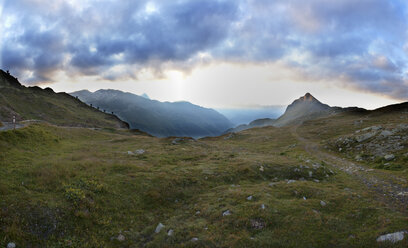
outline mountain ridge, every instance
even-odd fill
[[[112,114],[103,113],[91,107],[72,96],[64,92],[55,93],[51,88],[47,88],[43,89],[37,86],[27,87],[21,84],[16,77],[7,72],[0,70],[0,121],[11,122],[14,115],[17,121],[28,120],[39,120],[62,126],[91,127],[128,128],[128,124]]]
[[[132,93],[109,89],[101,89],[94,92],[84,90],[70,93],[87,103],[115,113],[121,118],[129,122],[131,128],[135,128],[159,137],[174,136],[188,136],[193,137],[216,136],[221,134],[232,125],[228,119],[213,109],[202,107],[185,101],[175,102],[162,102],[145,98]]]

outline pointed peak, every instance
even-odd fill
[[[318,100],[309,93],[307,93],[300,99],[303,99],[305,101],[313,101]]]

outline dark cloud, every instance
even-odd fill
[[[162,65],[169,62],[187,63],[201,52],[209,53],[216,60],[230,60],[248,62],[270,62],[279,60],[303,69],[308,73],[321,79],[346,78],[356,87],[375,92],[385,92],[393,97],[408,98],[406,78],[407,56],[405,49],[407,41],[407,5],[406,1],[360,0],[340,0],[336,1],[316,0],[305,1],[301,0],[193,0],[173,1],[93,0],[75,1],[73,5],[63,0],[48,1],[36,0],[5,1],[3,15],[4,31],[1,66],[34,82],[54,81],[53,74],[60,69],[76,74],[98,75],[102,78],[112,80],[125,77],[136,77],[133,73],[108,72],[112,67],[120,65],[135,68],[155,68],[159,72]]]

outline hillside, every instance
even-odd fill
[[[38,120],[48,122],[56,125],[82,127],[103,127],[126,128],[128,127],[127,123],[123,122],[114,115],[106,114],[91,107],[66,93],[55,93],[51,88],[42,89],[38,87],[26,87],[20,84],[16,78],[6,72],[0,70],[0,121],[5,122],[11,122],[14,115],[18,122],[29,120]]]
[[[0,196],[0,246],[5,247],[9,241],[21,247],[407,247],[408,213],[406,207],[408,200],[408,161],[406,155],[408,151],[406,124],[408,120],[407,104],[368,112],[350,111],[288,127],[266,127],[247,130],[239,133],[196,140],[190,139],[157,138],[122,130],[93,130],[81,128],[67,128],[37,124],[13,131],[0,132]],[[396,155],[392,161],[374,160],[354,160],[358,145],[362,143],[364,152],[371,147],[370,143],[393,145],[397,139],[400,144],[386,152]],[[340,138],[363,135],[375,129],[376,135],[359,143],[356,139],[348,143],[335,143]],[[398,232],[403,239],[394,243],[381,241],[388,234]],[[377,139],[382,131],[394,132],[382,140]]]
[[[186,102],[161,102],[133,94],[123,92],[116,90],[99,90],[93,93],[85,90],[71,93],[71,95],[76,96],[85,102],[114,113],[130,124],[130,128],[134,129],[138,129],[159,137],[172,136],[187,136],[194,137],[213,136],[220,135],[233,125],[222,115],[212,109],[205,108]]]

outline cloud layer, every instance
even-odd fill
[[[185,69],[192,68],[204,58],[208,61],[230,61],[242,63],[270,63],[278,61],[303,72],[306,78],[322,81],[340,80],[345,86],[371,92],[384,94],[399,99],[408,99],[407,61],[408,43],[407,35],[408,27],[407,5],[405,1],[367,0],[339,0],[335,1],[317,0],[304,1],[300,0],[181,0],[177,1],[89,0],[56,0],[52,1],[38,0],[4,0],[1,18],[2,28],[0,66],[11,71],[31,83],[53,82],[60,71],[72,76],[97,75],[105,79],[136,78],[140,70],[151,68],[159,72],[164,67],[170,65]]]

